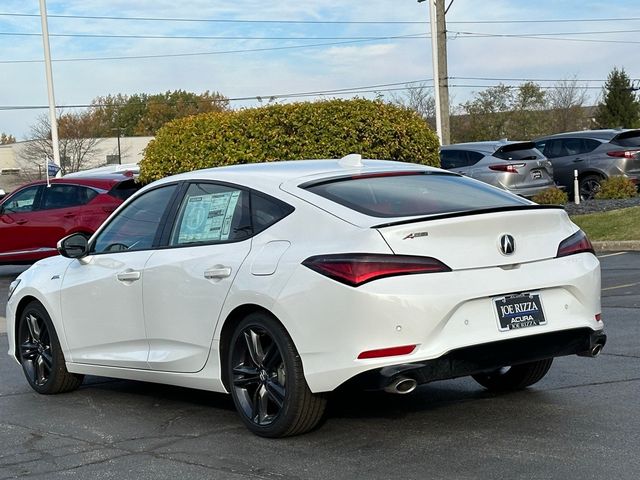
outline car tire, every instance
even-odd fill
[[[589,200],[594,199],[596,195],[600,189],[601,182],[604,181],[602,177],[598,175],[587,175],[579,180],[579,191],[581,200]]]
[[[491,391],[513,391],[523,389],[536,383],[544,377],[552,365],[553,359],[547,359],[503,368],[490,372],[472,375],[473,379],[486,388]]]
[[[32,301],[24,309],[19,317],[18,332],[18,341],[17,345],[18,357],[28,382],[35,391],[42,394],[54,394],[72,391],[78,388],[82,383],[84,376],[67,372],[64,356],[53,324],[45,308],[38,301]]]
[[[319,424],[323,416],[327,401],[325,395],[312,393],[306,382],[300,357],[291,338],[279,322],[267,314],[258,312],[247,315],[236,327],[231,337],[228,350],[227,371],[230,391],[237,410],[248,429],[259,436],[275,438],[297,435],[310,431]]]

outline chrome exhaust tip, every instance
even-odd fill
[[[384,388],[384,391],[388,393],[399,394],[407,394],[412,392],[417,388],[417,383],[414,379],[406,377],[398,377],[393,380],[388,386]]]
[[[593,346],[590,353],[592,357],[597,357],[601,352],[603,348],[603,346],[601,343],[597,343],[597,344]]]

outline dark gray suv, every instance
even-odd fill
[[[599,189],[602,181],[612,176],[623,175],[635,182],[640,181],[640,129],[630,130],[591,130],[563,133],[540,138],[534,141],[537,148],[552,162],[556,183],[566,187],[569,192],[573,192],[574,170],[578,170],[580,195],[582,199],[592,199]]]
[[[554,186],[552,164],[537,150],[532,142],[518,142],[502,140],[498,141],[472,142],[448,145],[441,147],[440,152],[441,168],[453,171],[487,183],[524,197],[532,197],[544,190]]]

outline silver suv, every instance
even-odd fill
[[[569,191],[573,191],[574,170],[578,170],[580,195],[582,199],[592,199],[599,189],[602,181],[612,176],[623,175],[637,183],[640,178],[640,129],[632,130],[591,130],[563,133],[540,138],[534,141],[536,146],[553,164],[556,181],[561,185],[565,186]]]
[[[497,141],[460,143],[441,147],[440,152],[441,167],[470,177],[501,188],[518,195],[525,197],[532,197],[543,190],[555,186],[552,165],[535,147],[533,142],[517,142],[502,140]]]

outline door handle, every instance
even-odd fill
[[[17,221],[16,219],[16,224],[21,225],[22,225],[28,222],[28,220],[24,219],[18,219]]]
[[[117,278],[119,281],[126,282],[131,282],[139,280],[141,277],[141,272],[139,271],[135,271],[131,269],[129,269],[117,274]]]
[[[573,160],[573,163],[576,163],[581,162],[585,159],[581,158],[577,158]]]
[[[75,213],[67,213],[63,215],[65,219],[66,218],[70,218],[75,217]]]
[[[232,271],[231,267],[221,265],[217,265],[209,269],[204,272],[204,278],[209,280],[226,278],[230,276]]]

